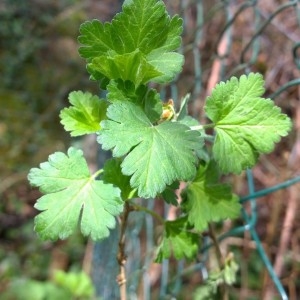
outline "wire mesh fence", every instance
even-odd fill
[[[172,98],[178,106],[181,98],[191,92],[190,112],[205,124],[205,117],[203,113],[204,100],[218,81],[224,81],[230,77],[255,71],[262,73],[266,81],[266,95],[275,101],[295,121],[295,128],[291,137],[285,139],[278,145],[273,154],[262,157],[258,166],[237,178],[230,178],[237,193],[241,194],[240,200],[243,205],[240,221],[226,222],[220,227],[219,241],[227,250],[236,245],[240,253],[240,280],[237,291],[233,290],[234,299],[299,299],[299,283],[296,279],[300,271],[295,267],[299,261],[298,255],[300,235],[297,229],[297,216],[299,196],[296,183],[300,181],[298,174],[299,158],[298,149],[299,145],[300,111],[299,107],[300,41],[300,1],[254,1],[236,1],[166,0],[166,4],[170,13],[182,15],[184,22],[183,45],[180,51],[185,55],[186,61],[182,74],[171,85],[160,87],[162,99]],[[191,264],[184,261],[165,260],[161,265],[153,264],[156,242],[160,228],[149,214],[132,212],[130,216],[130,222],[126,238],[128,259],[127,265],[128,299],[193,299],[192,293],[185,294],[208,278],[208,268],[213,247],[209,238],[204,237],[202,247],[196,262]],[[98,294],[105,299],[113,299],[118,297],[118,288],[115,282],[118,271],[116,259],[118,229],[114,229],[109,239],[94,246],[93,275]],[[261,277],[262,284],[252,288],[249,283],[249,271],[247,267],[250,248],[258,252],[258,264],[263,265],[268,275],[263,270]],[[174,217],[174,208],[151,200],[141,202],[150,210],[156,209],[167,219]],[[102,151],[99,155],[99,164],[103,165],[105,155]]]

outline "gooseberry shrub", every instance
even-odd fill
[[[291,120],[269,99],[264,99],[264,81],[262,75],[253,73],[218,83],[206,100],[205,111],[209,123],[203,124],[188,114],[188,95],[183,99],[178,110],[172,101],[164,101],[156,89],[150,87],[150,83],[168,84],[181,72],[184,61],[183,55],[175,51],[181,46],[182,19],[178,16],[169,17],[162,0],[125,0],[122,12],[118,13],[109,24],[97,20],[87,21],[81,25],[79,40],[80,44],[79,53],[86,61],[91,80],[96,81],[101,89],[107,91],[106,98],[102,99],[88,92],[74,91],[69,94],[70,107],[64,108],[60,114],[62,126],[74,137],[96,133],[98,142],[104,150],[111,150],[112,158],[107,160],[103,168],[91,175],[81,149],[70,147],[66,153],[56,152],[50,155],[48,161],[41,163],[39,168],[31,168],[28,178],[32,186],[38,187],[43,194],[36,202],[35,208],[41,212],[35,217],[35,230],[42,239],[48,240],[67,239],[79,226],[83,235],[97,241],[107,238],[116,223],[116,216],[120,219],[121,235],[125,234],[127,218],[131,211],[144,210],[136,201],[137,198],[159,198],[171,205],[178,206],[179,216],[176,220],[165,220],[153,211],[165,228],[156,253],[156,263],[173,256],[177,259],[192,259],[197,255],[202,232],[208,229],[211,223],[238,217],[241,209],[238,196],[233,193],[230,185],[219,180],[222,174],[238,174],[256,164],[260,154],[271,152],[281,137],[286,136],[291,127]],[[122,269],[126,261],[124,249],[124,235],[120,238],[118,259],[123,277],[118,279],[121,286],[125,283]],[[181,192],[180,204],[175,193],[179,186],[179,182],[185,182],[185,187]],[[229,259],[222,270],[231,265],[237,266]],[[208,138],[213,144],[207,146]],[[213,130],[214,136],[207,134]]]

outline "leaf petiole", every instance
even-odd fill
[[[215,126],[215,124],[214,123],[210,123],[210,124],[201,125],[193,126],[190,127],[191,130],[203,130],[211,128],[214,128]]]
[[[134,197],[137,191],[137,188],[133,188],[135,189],[132,189],[128,196],[128,200],[129,199],[135,198]]]
[[[132,202],[131,200],[130,203],[132,206],[133,210],[138,211],[144,211],[144,212],[149,214],[157,219],[160,223],[165,224],[166,222],[166,220],[165,220],[158,214],[154,211],[150,210],[145,207]]]
[[[104,172],[104,169],[100,169],[94,173],[91,178],[94,179],[98,177],[98,176]]]

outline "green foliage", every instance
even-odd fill
[[[218,163],[222,171],[226,173],[232,172],[239,173],[244,169],[252,167],[257,161],[259,153],[268,153],[272,151],[274,147],[274,143],[279,141],[281,136],[286,136],[291,127],[291,121],[286,115],[281,113],[280,108],[275,106],[273,102],[269,99],[260,98],[264,91],[264,81],[261,74],[250,73],[248,76],[242,75],[239,80],[233,76],[229,81],[218,84],[213,91],[211,96],[207,98],[205,110],[208,116],[213,122],[216,133],[216,137],[213,148],[214,157]]]
[[[60,114],[61,122],[63,124],[66,131],[71,131],[71,136],[78,136],[86,134],[95,133],[101,129],[100,124],[101,121],[106,118],[106,111],[108,104],[106,100],[100,99],[96,96],[89,93],[84,93],[79,91],[70,93],[69,97],[69,101],[73,106],[63,109]]]
[[[42,300],[71,299],[86,300],[91,299],[94,294],[94,288],[92,284],[91,278],[83,272],[78,273],[72,272],[67,273],[62,271],[55,271],[53,281],[46,281],[44,282],[35,280],[25,279],[17,279],[13,280],[9,288],[6,292],[1,295],[1,299],[5,300],[9,300],[13,299],[18,300]]]
[[[182,194],[183,201],[182,206],[184,210],[188,215],[189,222],[194,225],[195,229],[202,231],[206,229],[209,222],[214,221],[219,221],[228,218],[235,218],[239,215],[241,206],[240,206],[238,197],[231,192],[231,187],[227,184],[223,184],[219,182],[219,172],[218,167],[214,161],[211,161],[206,164],[200,164],[196,177],[186,188]]]
[[[105,183],[110,183],[117,187],[121,190],[121,196],[124,201],[130,199],[134,198],[136,195],[136,189],[133,189],[130,185],[130,177],[123,174],[121,170],[121,166],[122,160],[117,158],[113,158],[115,159],[111,159],[107,160],[104,166],[104,171],[103,178],[102,178]]]
[[[91,235],[92,240],[96,240],[109,236],[108,228],[113,228],[115,224],[114,216],[118,215],[122,211],[123,205],[120,195],[120,190],[112,185],[96,179],[96,174],[91,176],[81,150],[70,148],[68,151],[68,156],[61,152],[57,152],[49,156],[49,161],[41,164],[39,168],[35,168],[31,169],[28,178],[32,186],[38,187],[45,195],[40,198],[34,207],[42,211],[35,219],[35,229],[39,234],[42,239],[49,239],[54,240],[67,238],[76,228],[79,220],[82,234],[87,235]]]
[[[237,272],[239,268],[237,263],[235,261],[232,254],[229,254],[225,261],[224,267],[220,270],[213,271],[209,274],[208,278],[202,286],[196,289],[193,299],[196,300],[205,300],[220,299],[221,295],[217,295],[219,285],[231,285],[236,282],[236,278]]]
[[[67,273],[63,271],[59,270],[54,273],[54,280],[53,280],[56,284],[57,286],[61,287],[66,290],[69,291],[70,294],[77,299],[83,299],[81,298],[91,299],[94,293],[94,288],[91,279],[87,274],[82,271],[78,273],[72,272]]]
[[[5,300],[9,300],[13,299],[18,300],[45,300],[66,299],[71,299],[72,296],[70,292],[61,288],[57,286],[51,282],[42,282],[34,280],[26,279],[16,279],[11,281],[12,282],[9,288],[6,292],[2,294],[1,299]]]
[[[178,201],[176,193],[176,189],[177,191],[179,188],[179,183],[180,182],[176,181],[171,184],[172,185],[167,186],[165,190],[161,193],[161,197],[163,198],[165,202],[174,206],[178,206]]]
[[[186,126],[176,122],[164,122],[156,126],[153,126],[143,110],[139,107],[130,102],[116,102],[108,108],[107,113],[108,120],[101,121],[102,130],[100,131],[98,141],[103,145],[103,149],[107,150],[112,149],[113,156],[120,157],[126,155],[121,165],[123,174],[132,176],[130,181],[132,188],[138,188],[138,195],[145,198],[154,197],[161,192],[169,185],[176,180],[191,180],[196,172],[196,158],[193,151],[203,146],[198,132],[192,131]],[[159,168],[160,172],[156,172]]]
[[[173,79],[181,69],[183,64],[183,55],[174,52],[180,45],[181,40],[180,35],[182,31],[182,20],[177,16],[170,18],[162,1],[151,0],[145,1],[138,1],[126,0],[123,5],[123,11],[115,16],[111,23],[107,23],[103,24],[97,20],[89,21],[81,25],[80,30],[79,42],[84,45],[79,50],[80,55],[88,60],[88,71],[98,79],[121,79],[124,81],[129,80],[134,83],[136,87],[151,81],[162,83],[166,83]]]
[[[116,81],[112,80],[107,87],[108,93],[107,97],[110,102],[123,101],[130,101],[141,107],[151,122],[155,122],[160,119],[162,112],[162,103],[159,95],[157,91],[153,89],[149,89],[146,85],[141,85],[136,89],[133,83],[129,81],[124,82],[120,80]]]
[[[120,215],[125,207],[122,222],[126,222],[128,214],[134,209],[144,209],[135,204],[135,197],[152,198],[161,198],[169,204],[177,205],[176,190],[180,181],[186,181],[186,187],[182,194],[180,217],[173,221],[165,221],[154,212],[149,212],[165,224],[163,236],[157,252],[156,260],[160,262],[173,254],[176,259],[196,257],[200,233],[205,230],[209,223],[239,216],[241,206],[237,196],[233,194],[229,185],[220,181],[221,173],[239,173],[257,162],[260,153],[269,153],[281,137],[286,135],[291,127],[291,122],[271,100],[262,98],[264,82],[260,74],[250,74],[219,83],[207,99],[205,111],[212,124],[202,125],[188,114],[188,96],[184,98],[178,114],[172,101],[164,103],[156,90],[148,86],[148,82],[167,83],[180,72],[183,62],[183,56],[174,52],[181,44],[182,20],[177,16],[169,17],[162,1],[150,0],[125,0],[122,12],[116,15],[112,22],[103,24],[96,20],[85,22],[80,28],[80,55],[87,60],[87,67],[92,79],[97,81],[103,89],[107,90],[107,99],[101,99],[88,93],[74,92],[70,94],[71,107],[61,110],[61,123],[75,136],[97,132],[97,140],[104,150],[112,150],[113,159],[107,161],[103,169],[91,176],[81,151],[70,147],[67,155],[57,152],[49,156],[49,161],[31,170],[28,177],[31,184],[39,188],[44,195],[37,201],[35,207],[42,212],[35,218],[35,229],[43,239],[67,238],[79,224],[83,235],[90,235],[93,240],[99,240],[109,236],[109,229],[115,227],[115,217]],[[221,271],[211,274],[207,292],[210,296],[222,283],[231,284],[235,281],[236,264],[228,262]],[[216,134],[215,139],[206,133],[207,128],[213,128]],[[205,138],[213,142],[212,150],[204,144]]]
[[[162,240],[159,246],[157,251],[156,262],[161,263],[163,259],[167,259],[170,258],[173,252],[175,259],[180,259],[185,258],[190,259],[195,258],[198,251],[199,239],[199,235],[189,230],[189,227],[186,216],[173,221],[169,221],[165,222],[164,227],[164,232]]]

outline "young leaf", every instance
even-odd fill
[[[230,185],[219,183],[219,178],[218,169],[215,163],[212,160],[208,165],[200,164],[197,175],[193,182],[188,185],[182,194],[183,201],[182,203],[182,207],[187,213],[189,222],[194,226],[196,230],[202,231],[206,229],[209,222],[215,222],[229,218],[234,218],[239,216],[241,206],[240,206],[237,195],[232,194]]]
[[[200,287],[196,289],[195,294],[193,299],[196,300],[219,299],[220,299],[220,295],[217,295],[218,287],[224,284],[229,285],[233,285],[236,281],[237,276],[237,272],[239,268],[235,261],[232,253],[229,253],[225,260],[225,264],[221,270],[217,269],[209,273],[209,275],[204,284]]]
[[[167,12],[163,1],[151,0],[126,0],[123,5],[123,11],[115,16],[111,23],[107,23],[103,24],[96,20],[82,24],[80,28],[80,35],[78,39],[82,46],[79,50],[80,55],[88,60],[88,69],[93,74],[98,72],[109,79],[114,79],[131,80],[136,86],[152,81],[163,83],[167,82],[173,79],[180,70],[183,64],[183,55],[173,52],[180,46],[181,40],[180,35],[182,31],[182,20],[177,16],[170,18]]]
[[[103,179],[104,183],[110,183],[117,187],[121,190],[121,195],[123,200],[125,201],[129,199],[134,198],[136,195],[136,191],[130,187],[130,177],[122,174],[121,170],[121,166],[122,160],[117,158],[113,158],[106,161],[104,167],[104,171],[102,179]]]
[[[252,73],[247,76],[245,75],[241,76],[239,80],[234,77],[225,83],[223,82],[219,83],[213,91],[211,96],[207,98],[205,109],[208,117],[213,121],[216,134],[215,142],[213,148],[214,157],[218,163],[222,171],[226,173],[230,172],[239,173],[244,169],[251,167],[256,163],[260,153],[268,153],[272,151],[275,143],[279,141],[280,137],[286,136],[291,127],[291,121],[286,115],[281,113],[280,108],[275,106],[273,102],[269,99],[260,98],[264,91],[264,82],[262,75]]]
[[[144,84],[148,82],[152,79],[159,76],[164,74],[157,70],[154,66],[149,63],[139,49],[138,49],[130,53],[122,54],[121,55],[114,52],[110,52],[105,55],[98,57],[94,58],[92,62],[88,66],[94,73],[95,71],[99,72],[109,79],[121,79],[124,81],[128,80],[133,82],[137,86]]]
[[[173,80],[176,75],[181,71],[184,62],[184,58],[181,54],[174,52],[168,53],[164,53],[163,54],[162,49],[157,49],[148,54],[146,58],[148,62],[149,62],[151,66],[155,67],[155,70],[160,72],[162,74],[153,79],[149,78],[149,81],[152,80],[151,81],[162,84],[167,83]]]
[[[111,120],[105,120],[101,122],[102,129],[99,134],[98,142],[102,144],[105,150],[113,149],[113,156],[120,157],[126,155],[121,165],[123,174],[132,176],[130,181],[132,188],[138,188],[138,195],[145,198],[154,197],[163,191],[167,185],[169,185],[176,180],[191,180],[194,176],[196,172],[196,156],[193,152],[197,149],[201,149],[203,143],[198,132],[189,130],[189,127],[179,123],[166,121],[154,127],[141,108],[133,103],[127,102],[119,101],[109,106],[107,113],[107,117]]]
[[[168,221],[165,223],[164,234],[162,241],[158,248],[156,257],[155,262],[161,263],[165,259],[170,258],[173,252],[175,259],[180,259],[184,258],[191,259],[195,257],[198,251],[199,239],[199,235],[195,233],[188,231],[187,226],[187,218],[181,218],[174,221]]]
[[[141,85],[136,89],[133,83],[129,81],[124,82],[121,80],[116,81],[112,80],[107,87],[108,93],[107,97],[110,102],[121,101],[130,101],[140,106],[148,117],[151,122],[155,122],[160,119],[162,112],[162,102],[158,93],[153,89],[149,89],[146,85]]]
[[[237,271],[239,270],[239,266],[234,259],[232,252],[231,254],[230,252],[225,261],[224,272],[224,282],[229,285],[233,285],[237,280]]]
[[[35,219],[35,229],[42,239],[49,239],[54,240],[67,238],[77,227],[80,223],[81,231],[85,236],[90,235],[93,240],[98,240],[106,237],[110,234],[108,228],[113,228],[115,225],[115,217],[121,213],[123,208],[123,202],[120,196],[120,190],[112,185],[95,179],[96,175],[90,176],[87,164],[83,156],[82,151],[71,147],[68,151],[68,156],[61,152],[57,152],[49,156],[49,161],[41,164],[39,168],[31,168],[28,178],[32,186],[38,186],[45,195],[40,198],[35,205],[35,208],[42,211]]]
[[[106,111],[108,106],[108,102],[93,95],[89,93],[84,93],[80,91],[75,91],[69,94],[69,101],[73,106],[63,109],[60,114],[61,122],[63,124],[66,131],[71,131],[71,136],[78,136],[86,134],[95,133],[100,130],[100,122],[106,118]]]

